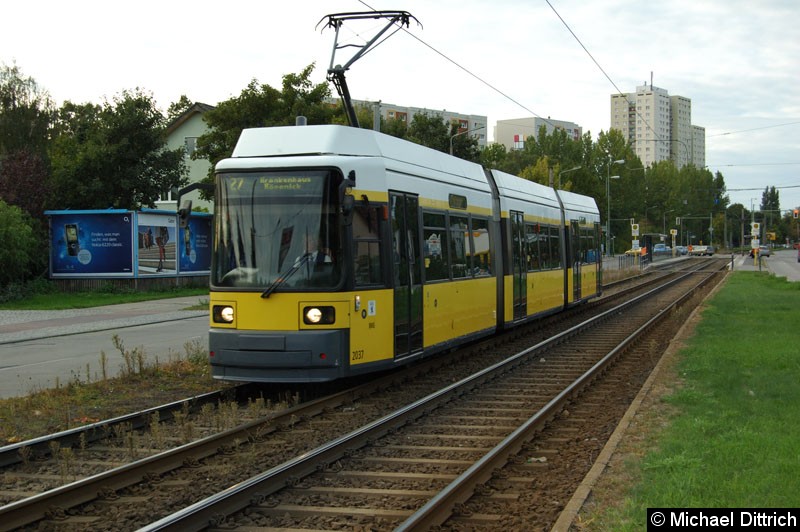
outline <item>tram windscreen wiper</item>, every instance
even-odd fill
[[[261,295],[262,298],[268,298],[278,287],[284,283],[305,264],[310,261],[313,253],[306,253],[295,261],[295,263],[287,270],[276,278],[271,284]]]

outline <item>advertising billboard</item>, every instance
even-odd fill
[[[94,276],[113,277],[133,277],[134,271],[131,250],[134,212],[125,210],[110,210],[106,211],[61,211],[45,213],[50,216],[50,271],[52,277],[90,277]]]
[[[55,278],[73,277],[78,278],[98,277],[104,278],[191,275],[206,274],[210,271],[212,232],[212,215],[204,213],[193,213],[186,228],[179,227],[176,212],[149,210],[141,212],[111,209],[86,211],[46,211],[50,221],[50,277]]]
[[[212,224],[213,216],[207,215],[193,214],[188,220],[186,228],[179,228],[179,255],[180,259],[179,270],[181,274],[188,274],[209,273],[211,264]]]
[[[176,275],[178,266],[177,253],[178,244],[176,240],[177,230],[177,215],[173,213],[167,213],[155,211],[150,211],[137,214],[137,244],[136,248],[137,262],[137,272],[138,276],[159,275]]]

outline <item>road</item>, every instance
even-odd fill
[[[775,251],[772,256],[767,259],[767,267],[769,271],[778,277],[785,277],[790,281],[800,281],[800,261],[798,261],[798,250],[784,249]]]
[[[150,364],[186,355],[185,344],[197,343],[203,351],[207,349],[208,319],[206,311],[186,311],[180,309],[197,303],[197,298],[102,307],[100,312],[61,311],[44,313],[1,311],[0,318],[5,323],[0,326],[0,398],[23,396],[31,392],[66,384],[72,381],[95,381],[102,378],[104,369],[107,377],[117,376],[126,365],[122,352],[114,346],[113,337],[118,336],[125,350],[130,352],[138,348],[144,355],[145,362]]]

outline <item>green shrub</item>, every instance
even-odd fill
[[[41,252],[43,245],[33,228],[34,221],[26,213],[16,206],[11,206],[0,200],[0,252],[0,287],[5,287],[12,283],[19,283],[31,278],[35,270],[41,261]]]

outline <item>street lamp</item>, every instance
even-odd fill
[[[607,168],[607,180],[606,184],[607,206],[606,236],[606,252],[608,257],[612,256],[611,249],[611,245],[610,222],[611,218],[610,203],[610,178],[619,178],[619,175],[611,176],[610,173],[611,164],[624,164],[625,162],[624,158],[619,160],[609,161]]]
[[[663,212],[663,220],[662,231],[665,235],[666,233],[666,218],[667,214],[668,214],[675,211],[677,209],[671,209]]]
[[[562,171],[559,172],[558,177],[558,189],[561,189],[561,176],[568,173],[575,171],[576,171],[582,168],[580,165],[575,167],[568,170]]]
[[[469,129],[462,131],[450,136],[449,143],[450,144],[449,149],[449,155],[453,155],[454,150],[453,143],[453,139],[458,136],[474,132],[485,128],[487,126],[480,126],[473,129]]]

